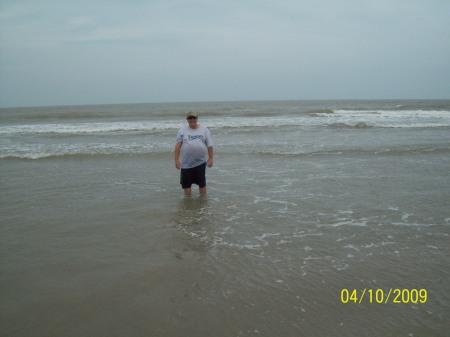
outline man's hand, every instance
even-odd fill
[[[207,165],[210,169],[213,165],[213,159],[208,159],[207,164]]]
[[[181,150],[182,143],[178,143],[175,145],[174,154],[175,166],[177,170],[180,170],[181,166],[179,159]]]

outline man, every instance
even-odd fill
[[[175,149],[174,153],[175,165],[178,170],[181,169],[180,180],[184,192],[187,196],[191,195],[191,188],[192,184],[198,184],[201,195],[206,193],[206,181],[205,172],[206,166],[213,167],[213,149],[212,142],[209,130],[205,127],[198,124],[198,115],[193,112],[189,112],[186,117],[188,125],[180,129],[177,134]],[[208,161],[206,158],[206,153],[208,153]],[[180,160],[181,153],[181,162]]]

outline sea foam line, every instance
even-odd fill
[[[359,128],[374,127],[397,128],[442,127],[450,126],[450,112],[444,111],[375,111],[337,110],[332,113],[316,114],[322,117],[311,117],[310,115],[269,117],[236,117],[230,118],[206,117],[201,121],[210,128],[244,128],[277,126],[278,127],[342,127]],[[142,133],[161,132],[171,130],[176,130],[185,125],[183,121],[167,119],[169,120],[155,120],[135,122],[70,123],[8,125],[0,127],[0,134],[80,134],[125,133]]]

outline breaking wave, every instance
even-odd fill
[[[232,129],[278,127],[287,127],[356,128],[367,128],[371,127],[394,128],[450,127],[450,112],[446,111],[383,111],[333,110],[325,109],[317,112],[294,116],[234,117],[206,117],[201,121],[210,128],[225,128]],[[121,134],[125,133],[136,134],[145,134],[171,132],[183,126],[183,121],[167,119],[157,119],[150,121],[118,121],[87,123],[56,123],[8,125],[0,127],[0,135],[4,136],[11,135],[76,135],[99,134]]]

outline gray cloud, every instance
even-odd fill
[[[106,1],[16,1],[2,1],[0,19],[0,104],[4,106],[173,101],[269,99],[396,98],[449,98],[450,76],[450,25],[446,14],[450,9],[449,1],[354,1],[350,0],[336,1],[267,1]]]

